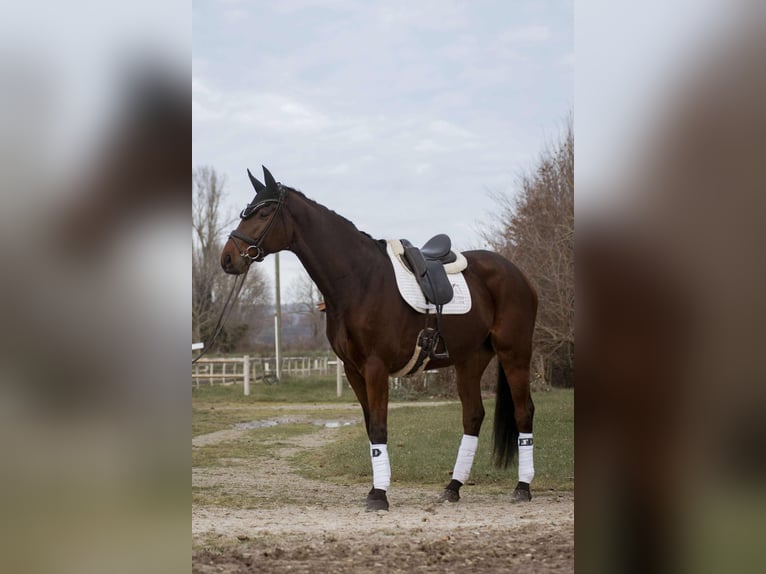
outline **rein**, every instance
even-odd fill
[[[234,278],[231,289],[225,302],[220,315],[218,319],[212,335],[208,341],[206,341],[203,350],[192,360],[192,364],[196,363],[210,349],[220,333],[231,311],[236,304],[245,281],[249,269],[248,265],[244,273]]]
[[[248,205],[240,214],[240,218],[244,220],[250,217],[261,207],[269,203],[277,203],[274,212],[260,236],[256,239],[235,229],[229,235],[229,239],[239,239],[249,245],[244,251],[240,249],[240,256],[248,262],[245,272],[235,278],[230,291],[214,329],[212,337],[206,342],[203,350],[192,360],[192,364],[196,363],[211,347],[222,330],[226,320],[237,302],[252,261],[259,262],[266,256],[261,246],[266,237],[276,220],[284,204],[287,193],[283,185],[279,184],[279,196],[277,200],[271,199],[255,204]],[[254,254],[250,254],[254,248]]]

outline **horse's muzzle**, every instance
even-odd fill
[[[223,270],[228,274],[239,275],[245,272],[251,263],[251,259],[242,257],[238,254],[232,255],[232,253],[226,250],[222,253],[220,262]]]

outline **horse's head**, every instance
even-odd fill
[[[288,190],[274,179],[271,173],[263,166],[265,184],[256,179],[248,168],[248,175],[256,193],[254,199],[242,210],[238,227],[230,234],[221,254],[221,264],[225,272],[237,275],[242,274],[253,261],[258,262],[262,261],[266,255],[285,249],[289,243],[288,227],[285,221],[284,203],[287,197]]]

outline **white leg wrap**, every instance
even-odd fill
[[[373,487],[377,489],[387,490],[390,484],[390,479],[391,475],[389,458],[386,444],[370,444],[373,475]]]
[[[452,476],[453,479],[465,484],[469,477],[478,443],[478,437],[464,434],[461,441],[455,465]]]
[[[518,444],[519,457],[518,474],[518,481],[523,482],[530,483],[534,476],[533,451],[533,444],[532,433],[519,433]]]

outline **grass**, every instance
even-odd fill
[[[194,467],[219,467],[254,464],[265,458],[276,456],[276,450],[289,444],[290,438],[319,430],[310,421],[314,419],[326,420],[360,418],[361,411],[352,392],[344,385],[343,398],[335,397],[335,378],[315,379],[290,379],[275,385],[252,385],[250,397],[243,396],[242,385],[203,386],[192,390],[192,431],[194,436],[230,428],[236,423],[274,418],[294,417],[301,422],[245,431],[239,438],[192,449],[192,462]],[[434,406],[407,406],[389,410],[389,450],[391,459],[393,485],[445,485],[449,480],[462,433],[460,403]],[[573,413],[574,393],[571,389],[533,393],[536,408],[535,419],[535,490],[571,490],[574,485]],[[370,483],[371,475],[368,440],[362,423],[338,429],[335,442],[323,448],[302,451],[292,461],[298,472],[305,476],[341,484]],[[490,460],[492,420],[495,400],[486,400],[485,406],[487,414],[470,481],[489,492],[505,492],[516,479],[516,466],[501,470],[495,469]],[[222,505],[227,500],[233,503],[244,495],[207,487],[193,491],[193,500],[200,503],[217,498]],[[322,405],[322,410],[305,409],[306,404]],[[290,408],[292,403],[301,403],[302,408]],[[252,499],[241,503],[254,504]]]
[[[356,399],[351,390],[345,387],[341,398],[336,397],[336,379],[324,377],[320,378],[288,378],[277,384],[251,384],[251,393],[248,397],[244,395],[242,384],[223,385],[202,385],[198,388],[192,388],[192,435],[196,436],[227,428],[237,423],[270,418],[274,416],[274,412],[264,408],[266,404],[271,405],[296,403],[311,404],[327,403],[336,404],[357,404]],[[287,417],[288,411],[279,414]]]
[[[202,385],[198,388],[192,388],[192,396],[193,402],[251,404],[260,402],[299,403],[341,403],[356,402],[356,398],[346,382],[343,383],[343,395],[339,398],[336,393],[336,381],[334,377],[285,378],[281,382],[272,384],[259,383],[250,385],[251,395],[244,397],[243,384],[219,385]]]
[[[192,449],[192,467],[215,467],[228,466],[264,456],[272,456],[274,449],[289,446],[288,440],[293,437],[313,432],[318,428],[314,424],[291,424],[261,429],[253,429],[245,432],[242,437]]]
[[[240,437],[192,449],[192,467],[197,468],[211,468],[242,467],[245,471],[260,461],[277,458],[279,449],[291,446],[290,438],[314,432],[319,428],[309,423],[296,423],[246,431]],[[277,499],[269,498],[251,484],[235,485],[224,483],[201,486],[192,486],[192,504],[206,506],[220,506],[230,508],[265,508],[292,502],[299,503],[304,495],[287,491]]]
[[[250,385],[251,394],[244,397],[243,384],[215,385],[202,385],[198,388],[192,388],[192,396],[193,402],[210,403],[221,403],[250,405],[261,402],[270,403],[349,403],[358,404],[356,397],[345,380],[343,382],[342,397],[337,397],[336,378],[332,377],[316,377],[286,378],[278,383],[269,384],[259,383]],[[415,397],[414,400],[430,401],[430,398]],[[392,401],[394,396],[392,391]]]
[[[250,408],[228,408],[221,405],[212,405],[208,404],[200,405],[193,403],[192,410],[192,436],[194,437],[231,427],[237,423],[244,422],[266,418],[264,414],[261,418]]]
[[[301,492],[292,492],[288,490],[281,494],[279,498],[263,496],[257,489],[252,488],[198,487],[192,486],[192,504],[202,506],[215,506],[227,508],[246,509],[258,509],[277,508],[289,504],[298,504],[305,503],[305,494]]]
[[[462,433],[460,404],[429,407],[404,407],[389,411],[389,451],[392,468],[392,484],[446,484],[449,480]],[[574,392],[569,389],[534,393],[536,407],[535,420],[535,476],[534,485],[536,489],[571,490],[574,484],[573,411]],[[369,482],[371,477],[368,441],[362,424],[339,430],[339,439],[331,445],[318,451],[303,452],[295,458],[300,470],[306,476],[346,484],[350,482]],[[490,460],[492,415],[495,401],[485,401],[487,416],[470,479],[480,486],[508,488],[509,478],[516,479],[516,465],[502,470],[494,468]]]

